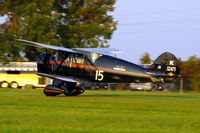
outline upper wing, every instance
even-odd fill
[[[34,45],[34,46],[39,47],[50,49],[52,49],[62,51],[74,53],[78,53],[82,51],[84,52],[97,53],[105,55],[115,55],[121,53],[123,53],[123,51],[113,48],[73,48],[71,49],[57,46],[45,44],[31,41],[21,39],[17,39],[17,41]]]
[[[36,47],[40,47],[50,49],[62,51],[74,53],[78,53],[73,50],[68,48],[66,48],[57,46],[44,44],[36,42],[25,40],[21,39],[17,39],[17,41],[30,44],[34,44]]]
[[[73,79],[73,78],[62,76],[61,76],[54,74],[48,74],[42,73],[38,73],[38,75],[43,76],[54,79],[56,79],[68,82],[72,82],[77,83],[78,81]]]
[[[73,50],[88,52],[93,53],[97,53],[105,55],[115,55],[121,53],[123,53],[123,51],[113,48],[73,48]]]

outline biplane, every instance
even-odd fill
[[[58,95],[63,94],[67,96],[76,96],[82,94],[85,90],[78,84],[81,82],[114,83],[129,83],[162,82],[170,82],[176,79],[179,75],[179,68],[177,59],[172,53],[166,52],[160,55],[152,64],[149,68],[146,68],[124,60],[117,58],[115,55],[122,52],[122,51],[112,48],[71,48],[71,49],[63,47],[45,44],[40,43],[21,39],[18,39],[19,42],[27,44],[32,47],[38,57],[37,61],[37,65],[38,75],[48,77],[53,79],[52,85],[47,85],[44,89],[44,94],[48,96],[54,96]],[[47,49],[41,53],[38,52],[37,47]]]

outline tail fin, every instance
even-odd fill
[[[159,77],[162,77],[164,81],[171,81],[175,79],[179,76],[180,72],[180,71],[177,58],[172,53],[166,52],[162,54],[153,62],[153,63],[150,67],[150,69],[154,71],[155,72],[162,73],[162,76]]]

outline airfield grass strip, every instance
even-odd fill
[[[87,91],[82,95],[75,97],[66,97],[63,95],[55,97],[47,97],[43,95],[42,90],[36,90],[4,89],[0,89],[0,133],[8,133],[12,132],[17,133],[69,133],[143,133],[200,133],[200,93],[188,93],[182,94],[176,93],[154,92],[144,92],[122,91]]]

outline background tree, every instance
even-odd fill
[[[183,78],[185,82],[185,84],[184,84],[187,90],[188,89],[198,91],[200,91],[200,66],[199,68],[200,64],[200,58],[199,58],[196,56],[192,56],[190,57],[189,57],[187,61],[181,61],[180,64],[181,71],[181,75]]]
[[[7,23],[0,25],[0,47],[0,61],[4,61],[2,62],[6,63],[13,60],[17,61],[21,60],[18,58],[19,56],[20,47],[16,44],[10,41],[17,36],[17,32],[19,28],[19,24],[18,17],[17,17],[15,12],[12,11],[14,11],[14,7],[15,3],[11,6],[12,1],[8,0],[4,0],[6,1],[0,1],[0,14],[3,15],[7,15]]]
[[[5,42],[5,40],[9,40],[17,38],[21,38],[39,42],[57,45],[62,45],[69,48],[74,47],[107,47],[108,45],[107,40],[111,38],[113,32],[116,28],[116,23],[113,19],[109,12],[113,11],[114,9],[115,0],[7,0],[0,2],[0,14],[7,14],[9,19],[8,23],[1,27],[1,31],[0,35],[1,41],[1,45],[4,44],[6,48],[9,47]],[[16,48],[14,52],[19,53],[20,48]],[[2,58],[6,58],[7,57],[1,54]],[[27,49],[24,50],[27,51]]]
[[[143,64],[151,64],[152,62],[151,57],[150,59],[150,54],[147,52],[146,52],[141,56],[140,61],[140,63]]]
[[[108,46],[107,40],[110,39],[113,32],[116,28],[116,23],[113,19],[112,16],[108,15],[108,12],[110,12],[114,10],[113,6],[115,2],[115,0],[75,0],[77,1],[71,0],[56,0],[54,9],[60,13],[61,13],[60,20],[61,20],[58,26],[58,31],[59,35],[61,38],[61,42],[64,46],[71,47],[103,47]]]

